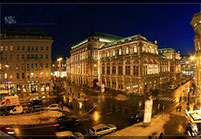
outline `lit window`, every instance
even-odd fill
[[[195,22],[194,27],[197,26],[197,22],[196,24]]]
[[[137,53],[137,46],[134,46],[134,53]]]
[[[115,56],[115,50],[113,50],[112,55]]]
[[[126,54],[129,54],[129,47],[126,47]]]
[[[0,63],[0,65],[0,70],[2,67]]]
[[[201,20],[198,22],[201,23]]]
[[[5,73],[5,79],[7,79],[7,73]]]
[[[3,51],[3,46],[1,46],[1,51]]]
[[[7,51],[8,50],[8,46],[6,46],[5,50]]]
[[[109,57],[109,50],[107,53],[107,57]]]
[[[119,50],[119,55],[123,54],[122,53],[121,47]]]
[[[14,50],[13,49],[13,46],[10,46],[10,51]]]

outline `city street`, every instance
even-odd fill
[[[105,94],[93,95],[88,96],[88,102],[80,104],[83,106],[79,106],[79,101],[75,101],[72,103],[78,103],[72,105],[72,108],[76,115],[77,111],[77,116],[81,119],[80,124],[73,127],[69,127],[61,130],[67,130],[80,132],[85,135],[88,135],[88,130],[94,125],[101,123],[109,123],[117,125],[118,130],[127,127],[133,123],[129,123],[129,118],[130,114],[134,113],[139,110],[144,110],[144,98],[139,96],[132,96],[134,95],[127,96],[129,100],[123,101],[115,100],[115,98],[110,95],[104,95],[108,93],[106,92]],[[173,92],[169,90],[164,92],[159,93],[158,97],[154,97],[153,110],[153,114],[162,113],[164,108],[164,112],[168,112],[175,111],[175,107],[178,103],[180,96],[187,95],[187,89],[189,85],[189,81],[186,84],[181,86]],[[32,135],[48,135],[48,138],[53,136],[58,129],[52,125],[42,125],[44,126],[38,125],[40,126],[29,127],[23,126],[19,127],[15,127],[17,130],[17,135],[24,135],[24,137]],[[166,123],[165,127],[165,134],[170,135],[184,135],[185,130],[186,120],[184,117],[177,116],[172,114],[170,121]],[[80,88],[72,85],[68,88],[72,88],[72,92],[76,93],[80,92]],[[85,105],[89,105],[91,106],[86,109]],[[84,93],[88,90],[82,89]],[[85,112],[85,113],[80,115],[80,112]],[[94,110],[93,106],[97,106]],[[185,93],[182,93],[184,89]],[[69,90],[65,91],[68,93]],[[90,111],[88,114],[87,111]],[[89,110],[93,109],[92,111]],[[37,137],[39,136],[34,136]]]

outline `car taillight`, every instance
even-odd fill
[[[54,127],[59,126],[59,124],[55,124],[52,126],[56,126]]]
[[[6,129],[5,127],[5,132],[9,134],[14,134],[14,129],[13,129],[9,127],[7,127]]]

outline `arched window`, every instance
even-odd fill
[[[112,53],[113,56],[115,56],[115,50],[113,50]]]
[[[122,49],[120,47],[119,51],[119,55],[123,54],[122,53]]]
[[[134,46],[134,53],[137,53],[137,46]]]
[[[129,54],[129,47],[126,47],[126,54]]]

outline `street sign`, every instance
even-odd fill
[[[144,118],[144,123],[150,123],[151,122],[152,110],[153,104],[153,100],[151,99],[152,100],[147,100],[145,101],[145,105]]]

